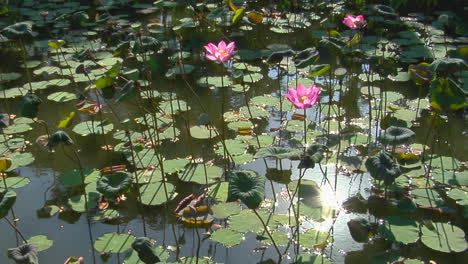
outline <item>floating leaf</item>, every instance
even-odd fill
[[[217,136],[216,132],[214,129],[207,126],[194,126],[190,128],[190,135],[195,138],[200,139],[208,139],[213,138]]]
[[[461,109],[467,105],[467,101],[463,92],[459,86],[451,79],[447,78],[448,79],[437,79],[432,81],[429,93],[429,97],[431,106],[435,109],[440,111],[445,110],[451,110],[455,111]]]
[[[0,219],[2,219],[6,216],[7,216],[9,211],[13,206],[16,200],[16,194],[14,191],[10,190],[6,191],[0,191]]]
[[[156,182],[158,183],[149,183],[144,185],[140,187],[141,201],[144,205],[149,205],[154,206],[163,204],[172,200],[178,195],[175,191],[175,186],[170,183]]]
[[[78,124],[73,128],[73,132],[74,132],[82,136],[86,136],[92,134],[106,134],[113,130],[114,126],[113,123],[110,122],[106,120],[101,121],[85,121]]]
[[[314,253],[305,253],[298,255],[296,258],[295,264],[333,264],[331,261],[321,256],[313,254]]]
[[[431,228],[426,227],[428,226],[423,226],[421,231],[422,231],[421,241],[428,247],[434,250],[448,253],[453,252],[462,252],[466,250],[468,246],[468,243],[466,242],[465,235],[464,231],[458,227],[450,224],[444,223],[434,223]]]
[[[399,242],[404,244],[415,243],[419,238],[419,227],[415,221],[407,217],[401,216],[390,216],[385,218],[385,224],[378,227],[379,233],[385,238],[393,242]]]
[[[59,173],[58,179],[62,185],[69,187],[73,187],[82,185],[83,183],[86,184],[93,182],[96,182],[100,177],[100,171],[95,169],[89,168],[83,168],[80,173],[80,170],[76,170],[66,171],[60,174]]]
[[[132,181],[129,173],[120,171],[110,174],[103,175],[97,182],[97,190],[101,193],[108,198],[114,198],[127,191],[131,187]]]
[[[31,238],[27,239],[28,243],[31,244],[35,244],[37,247],[37,251],[39,252],[44,251],[50,248],[55,243],[51,240],[49,240],[47,236],[43,235],[36,235],[38,236],[29,237]]]
[[[312,47],[304,50],[297,53],[296,57],[294,60],[295,65],[299,68],[304,68],[312,64],[318,60],[319,56],[319,54],[316,48]]]
[[[301,155],[302,155],[303,151],[290,148],[276,147],[268,147],[264,148],[261,148],[255,155],[255,159],[270,157],[278,159],[287,159],[296,160],[300,159]]]
[[[54,93],[53,93],[48,96],[47,95],[47,99],[58,103],[66,102],[77,99],[76,95],[72,93],[66,92],[56,92]]]
[[[135,240],[134,236],[127,234],[109,233],[105,233],[94,242],[94,247],[98,252],[105,253],[122,253],[130,249],[132,244]]]
[[[10,189],[12,188],[14,189],[21,188],[28,185],[30,183],[30,179],[26,177],[20,177],[18,176],[14,177],[7,177],[3,183],[0,183],[0,192],[2,189],[3,191],[5,187],[5,183],[6,183],[6,187]]]
[[[192,164],[186,168],[182,173],[178,173],[178,178],[185,182],[192,182],[200,184],[210,184],[215,182],[222,177],[223,172],[222,168],[215,166],[211,166],[200,164]]]
[[[244,237],[242,233],[240,233],[228,228],[229,229],[218,229],[214,232],[212,233],[211,238],[212,240],[221,244],[228,248],[232,247],[239,244],[243,241]]]
[[[237,202],[231,202],[227,203],[220,203],[213,206],[212,205],[213,216],[216,218],[221,218],[219,219],[227,218],[233,215],[237,214],[241,212],[241,208]]]

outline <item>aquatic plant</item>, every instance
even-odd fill
[[[342,23],[352,29],[361,29],[367,26],[367,22],[362,14],[355,17],[351,15],[347,15],[343,20]]]
[[[37,245],[33,244],[24,244],[14,248],[12,248],[8,249],[8,257],[12,259],[16,264],[39,264],[38,256],[37,255]]]
[[[208,59],[212,61],[224,62],[230,59],[234,52],[235,46],[235,42],[230,42],[230,43],[226,45],[226,43],[222,40],[216,45],[212,43],[210,43],[204,46],[204,47],[208,53],[204,56]]]
[[[318,100],[321,88],[322,87],[315,86],[314,84],[310,85],[307,89],[303,84],[298,84],[297,88],[296,89],[290,88],[288,88],[289,93],[284,96],[298,109],[305,109],[309,108],[315,104]]]

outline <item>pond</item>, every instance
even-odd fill
[[[441,10],[437,0],[431,1],[288,1],[228,1],[49,0],[0,1],[0,163],[0,263],[80,263],[79,256],[87,263],[463,263],[467,259],[468,175],[468,65],[468,23],[463,19],[464,1],[452,1]]]

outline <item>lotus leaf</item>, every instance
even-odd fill
[[[347,224],[350,231],[351,235],[355,241],[363,243],[367,242],[369,240],[371,231],[372,231],[372,226],[368,221],[367,219],[361,217],[357,217],[348,221]]]
[[[451,74],[452,73],[460,71],[467,70],[468,66],[463,59],[453,58],[444,58],[442,59],[438,59],[432,62],[430,65],[431,70],[437,73],[439,74],[437,75],[443,74],[446,76]]]
[[[258,175],[255,171],[245,170],[240,171],[234,171],[230,172],[229,177],[229,185],[227,202],[232,201],[241,200],[245,204],[251,209],[255,209],[259,207],[264,198],[265,194],[265,177]]]
[[[138,254],[139,259],[145,263],[146,264],[151,264],[159,262],[160,260],[154,246],[150,239],[146,237],[137,237],[131,246]]]
[[[53,241],[47,238],[47,236],[43,235],[39,235],[31,237],[28,239],[27,240],[29,244],[33,244],[37,246],[37,251],[39,252],[44,251],[48,249],[53,246]]]
[[[429,96],[431,107],[435,109],[440,111],[445,110],[451,110],[455,111],[461,109],[467,105],[467,100],[464,93],[461,89],[453,80],[449,78],[443,79],[438,78],[432,82],[430,87]]]
[[[240,213],[241,209],[241,208],[237,202],[231,202],[227,203],[221,203],[217,204],[212,207],[213,215],[216,218],[221,218],[219,219],[227,218],[230,216]]]
[[[122,253],[132,248],[132,244],[135,240],[135,237],[129,234],[107,233],[97,239],[94,244],[94,248],[98,251],[102,253]]]
[[[111,198],[117,197],[118,195],[123,193],[127,191],[131,187],[132,181],[130,174],[125,172],[117,172],[112,174],[104,175],[98,180],[97,185],[97,190],[101,193],[106,197]]]
[[[1,129],[8,127],[10,124],[10,119],[9,114],[5,113],[1,113],[3,114],[0,114],[0,128],[3,128]]]
[[[12,25],[6,27],[0,31],[0,34],[6,37],[10,40],[14,40],[27,39],[32,37],[32,24],[27,22],[19,22]]]
[[[304,68],[312,64],[318,60],[319,56],[319,54],[316,48],[312,47],[304,50],[297,53],[296,57],[294,60],[295,65],[299,68]]]
[[[23,97],[19,105],[20,111],[21,116],[32,118],[36,117],[39,110],[39,106],[42,102],[42,101],[38,96],[34,94],[29,93],[24,96]]]
[[[137,96],[137,91],[136,87],[138,84],[138,83],[132,80],[129,80],[121,89],[118,94],[117,102],[120,102],[128,100],[136,96]]]
[[[266,60],[267,63],[270,64],[275,64],[280,63],[283,59],[285,57],[290,57],[295,55],[295,53],[293,50],[289,49],[284,49],[286,50],[281,50],[275,51],[270,54]]]
[[[378,230],[381,235],[385,238],[393,242],[399,242],[405,244],[412,243],[416,242],[419,238],[419,227],[417,223],[413,220],[407,217],[403,216],[390,216],[385,219],[387,222],[383,225],[379,226]]]
[[[197,228],[202,227],[209,227],[213,224],[214,218],[212,214],[212,209],[207,206],[198,206],[193,209],[194,208],[190,206],[186,206],[188,207],[182,210],[182,215],[181,219],[182,223],[188,226]]]
[[[423,226],[421,230],[422,231],[421,242],[431,249],[435,250],[448,253],[453,252],[462,252],[466,250],[468,246],[468,244],[465,238],[465,234],[463,230],[456,226],[450,224],[444,223],[436,223],[427,226]]]
[[[38,264],[39,262],[37,254],[37,246],[33,244],[23,244],[16,248],[12,248],[8,249],[8,257],[13,260],[16,264]]]
[[[293,263],[298,264],[333,264],[331,261],[321,256],[311,253],[304,253],[299,255],[295,258],[298,259]]]
[[[298,160],[300,159],[303,152],[301,150],[291,149],[293,148],[275,147],[268,147],[264,148],[261,148],[255,155],[255,159],[270,157],[278,159],[285,159]]]
[[[211,238],[212,240],[221,244],[228,248],[232,247],[239,244],[243,241],[244,237],[243,234],[228,228],[226,229],[219,229],[212,233]]]
[[[415,133],[411,130],[407,128],[403,127],[401,127],[389,126],[383,133],[379,138],[380,141],[385,144],[398,145],[407,143],[410,138],[415,136]]]
[[[7,191],[0,191],[0,219],[8,215],[8,211],[12,208],[16,200],[16,193],[13,191],[9,190]]]
[[[377,180],[383,180],[385,185],[389,185],[393,183],[396,178],[401,175],[401,172],[398,165],[393,160],[390,154],[385,152],[381,152],[380,154],[376,156],[370,157],[366,160],[365,165],[371,176],[372,177]]]
[[[51,148],[51,149],[56,147],[62,143],[62,144],[67,145],[73,145],[74,143],[70,136],[65,132],[61,130],[59,130],[50,136],[49,141],[47,144],[48,147]]]

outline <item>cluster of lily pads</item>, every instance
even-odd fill
[[[250,262],[267,259],[274,263],[391,263],[395,261],[418,263],[448,259],[461,260],[468,254],[465,233],[468,214],[468,157],[466,149],[457,142],[466,142],[468,71],[467,23],[453,11],[424,14],[402,12],[411,4],[394,0],[388,5],[351,1],[281,1],[277,4],[263,6],[253,1],[229,0],[221,2],[199,1],[90,1],[89,5],[64,0],[24,1],[2,5],[0,11],[0,56],[10,56],[18,63],[2,67],[0,74],[0,217],[22,239],[6,253],[14,263],[40,263],[40,252],[60,250],[46,234],[22,234],[23,221],[17,223],[13,207],[30,179],[19,174],[19,169],[47,157],[64,163],[52,188],[67,189],[63,197],[51,197],[37,214],[49,216],[70,213],[85,217],[90,255],[67,258],[64,263],[97,263],[100,257],[113,263],[194,263],[237,262],[236,255],[227,260],[182,252],[177,230],[193,229],[206,236],[197,243],[210,243],[228,248],[243,246],[254,253]],[[326,187],[336,192],[348,187],[338,186],[340,179],[355,178],[372,183],[369,190],[357,190],[334,207],[320,202],[333,198],[319,195]],[[336,224],[347,214],[353,215],[346,224],[353,243],[363,249],[341,255],[334,250]],[[174,244],[158,241],[149,222],[158,216],[171,225]],[[94,167],[86,162],[88,153],[102,153],[104,166]],[[97,234],[89,227],[98,223],[117,226],[117,231]],[[135,217],[141,228],[129,231],[126,227]],[[128,206],[137,209],[137,215],[130,219],[125,211]]]

